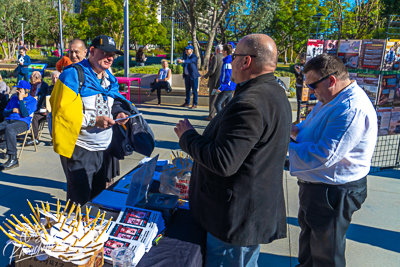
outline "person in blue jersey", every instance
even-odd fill
[[[26,50],[24,47],[20,47],[19,50],[19,54],[17,59],[17,63],[18,65],[14,71],[14,75],[17,75],[18,81],[22,80],[22,79],[28,82],[29,80],[29,72],[28,67],[31,63],[31,60],[29,56],[27,55],[26,54]]]
[[[106,168],[104,162],[105,152],[109,147],[112,140],[112,126],[117,123],[121,125],[126,123],[129,119],[124,119],[129,115],[115,108],[115,99],[127,100],[118,92],[119,87],[117,80],[111,73],[109,69],[117,55],[124,55],[116,47],[115,42],[111,36],[101,35],[93,39],[90,49],[90,56],[88,60],[85,59],[76,64],[82,67],[84,75],[84,83],[79,91],[79,75],[77,69],[72,65],[64,70],[54,87],[50,101],[52,109],[52,124],[53,148],[56,153],[60,154],[61,162],[67,181],[67,198],[76,203],[83,205],[105,189],[107,181]],[[116,122],[114,119],[123,119]]]
[[[4,157],[8,161],[0,166],[0,170],[8,170],[19,166],[17,155],[17,135],[28,130],[32,119],[33,114],[36,109],[37,103],[36,99],[29,94],[29,90],[31,89],[29,82],[21,80],[17,85],[17,95],[14,95],[10,100],[3,113],[3,115],[6,119],[0,125],[0,135],[5,134],[6,139],[1,144],[6,147],[7,151]]]
[[[223,46],[223,51],[222,53],[224,57],[223,60],[223,64],[221,70],[220,83],[220,87],[215,91],[218,95],[214,105],[217,113],[222,109],[222,105],[225,101],[225,105],[232,99],[233,93],[236,87],[235,83],[231,81],[232,69],[232,64],[231,66],[233,48],[231,44],[227,44]]]

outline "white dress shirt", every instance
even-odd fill
[[[302,123],[298,124],[299,130],[296,140],[298,143],[291,142],[289,146],[290,174],[302,180],[310,182],[320,182],[328,184],[343,184],[361,179],[369,173],[370,169],[371,161],[377,139],[377,116],[374,107],[365,92],[364,92],[354,80],[349,86],[344,89],[330,102],[324,105],[320,101]]]

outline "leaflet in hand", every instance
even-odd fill
[[[138,114],[133,115],[123,118],[116,119],[113,121],[119,121],[132,118],[139,116],[142,116],[142,113],[138,113]]]

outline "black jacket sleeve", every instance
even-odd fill
[[[210,140],[200,135],[194,130],[189,130],[182,135],[179,142],[181,149],[193,157],[194,160],[212,172],[220,176],[227,177],[236,173],[254,146],[259,140],[262,133],[264,122],[262,115],[256,107],[250,103],[239,103],[230,107],[231,111],[224,114],[224,118],[219,126],[219,130],[214,140]],[[238,112],[231,112],[234,110]]]

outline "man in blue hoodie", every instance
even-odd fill
[[[19,80],[17,87],[17,94],[11,98],[2,115],[6,118],[0,125],[0,134],[5,134],[6,140],[2,142],[6,144],[7,152],[4,157],[4,158],[9,160],[0,166],[0,170],[8,170],[19,166],[17,155],[17,134],[21,133],[28,130],[33,114],[36,109],[37,102],[35,98],[29,95],[30,85],[27,81]]]
[[[224,57],[223,60],[223,64],[221,70],[220,83],[220,87],[216,90],[217,98],[215,102],[215,106],[217,113],[222,109],[222,105],[225,101],[225,105],[232,99],[233,93],[236,87],[235,83],[231,81],[232,69],[232,64],[231,66],[233,48],[231,44],[227,44],[223,46],[223,51],[222,53]]]

